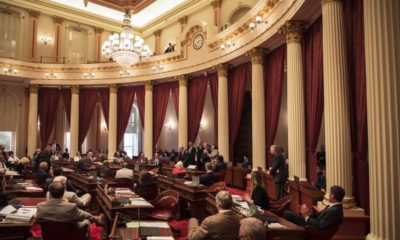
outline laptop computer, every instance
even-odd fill
[[[249,212],[251,217],[254,217],[260,220],[264,223],[266,222],[269,223],[274,223],[278,222],[276,217],[272,216],[268,216],[263,214],[259,211],[257,206],[256,205],[252,203],[248,203],[249,207]]]

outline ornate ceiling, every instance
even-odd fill
[[[132,12],[136,13],[139,12],[154,2],[156,1],[154,0],[83,0],[86,7],[89,2],[104,6],[110,8],[120,11],[123,11],[124,8],[128,8],[132,10]]]

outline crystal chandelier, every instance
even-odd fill
[[[123,22],[122,29],[123,29],[121,34],[116,33],[110,36],[108,40],[103,43],[102,48],[102,52],[107,58],[111,58],[121,65],[125,68],[127,68],[139,61],[147,59],[152,54],[148,45],[144,44],[144,40],[139,36],[133,34],[131,28],[130,24],[131,22],[130,17],[131,19],[130,9],[126,8]]]

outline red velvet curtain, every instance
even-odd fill
[[[69,89],[63,88],[65,89],[61,89],[61,93],[63,100],[64,107],[67,118],[68,124],[70,126],[71,107],[71,99],[72,95],[71,93],[71,89],[67,88]]]
[[[211,96],[214,108],[215,116],[216,116],[215,121],[217,121],[218,111],[218,76],[217,74],[213,74],[209,76],[209,80]]]
[[[103,113],[107,127],[109,126],[109,92],[109,88],[102,88],[98,89],[99,93],[99,97],[102,108]]]
[[[159,136],[160,136],[164,121],[168,103],[169,95],[171,87],[171,83],[167,82],[168,83],[161,83],[154,86],[153,91],[153,147],[155,148],[156,145],[158,141]]]
[[[243,106],[245,90],[245,83],[250,80],[251,76],[251,63],[247,62],[231,69],[228,74],[228,90],[229,126],[229,137],[230,157],[229,162],[236,158],[233,155],[233,148],[239,128]]]
[[[78,145],[80,150],[81,150],[81,146],[85,139],[90,126],[91,120],[94,112],[98,97],[98,89],[92,88],[82,88],[84,89],[80,89],[79,96],[79,128]]]
[[[121,142],[128,124],[132,109],[134,101],[135,93],[135,87],[129,86],[127,87],[122,87],[118,88],[117,97],[117,115],[118,113],[117,122],[117,149]]]
[[[264,76],[265,102],[265,110],[266,140],[267,166],[271,166],[272,162],[272,159],[269,153],[270,146],[274,144],[275,137],[277,131],[281,105],[281,100],[283,81],[283,67],[285,59],[286,53],[286,45],[283,45],[267,55],[264,62],[264,70],[265,78]]]
[[[348,62],[350,89],[350,106],[352,145],[353,157],[354,195],[359,205],[369,213],[369,177],[368,154],[367,114],[366,111],[366,78],[365,61],[363,8],[363,0],[350,0],[344,2],[344,9],[345,17],[347,22],[346,29],[348,56]]]
[[[173,100],[175,110],[177,117],[178,121],[179,119],[179,82],[177,81],[172,83],[171,84],[171,89]]]
[[[322,18],[320,17],[310,26],[304,34],[303,41],[303,52],[304,62],[303,66],[304,70],[305,88],[305,109],[306,131],[307,176],[311,181],[316,182],[317,178],[316,171],[317,164],[316,153],[315,153],[319,138],[322,121],[324,105],[323,98],[324,98],[323,91],[323,63],[322,40]]]
[[[55,88],[39,88],[39,94],[38,103],[40,123],[40,134],[42,145],[42,149],[44,149],[48,143],[52,130],[53,130],[56,117],[56,113],[58,104],[59,96],[59,89]]]
[[[208,77],[202,76],[191,79],[189,82],[188,95],[188,141],[194,142],[197,136],[199,129],[205,102],[207,87]]]
[[[145,95],[145,91],[144,86],[136,86],[135,88],[137,103],[139,111],[139,113],[142,125],[144,128],[144,117],[145,103],[144,105],[145,99],[144,101]]]

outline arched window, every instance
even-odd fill
[[[229,19],[229,24],[231,25],[235,23],[236,22],[247,13],[250,11],[251,7],[247,5],[242,5],[240,6],[234,10]]]
[[[123,147],[124,151],[126,151],[128,156],[137,156],[139,155],[139,151],[141,140],[141,124],[138,107],[135,98],[135,101],[132,108],[129,120],[124,136],[123,141]]]

